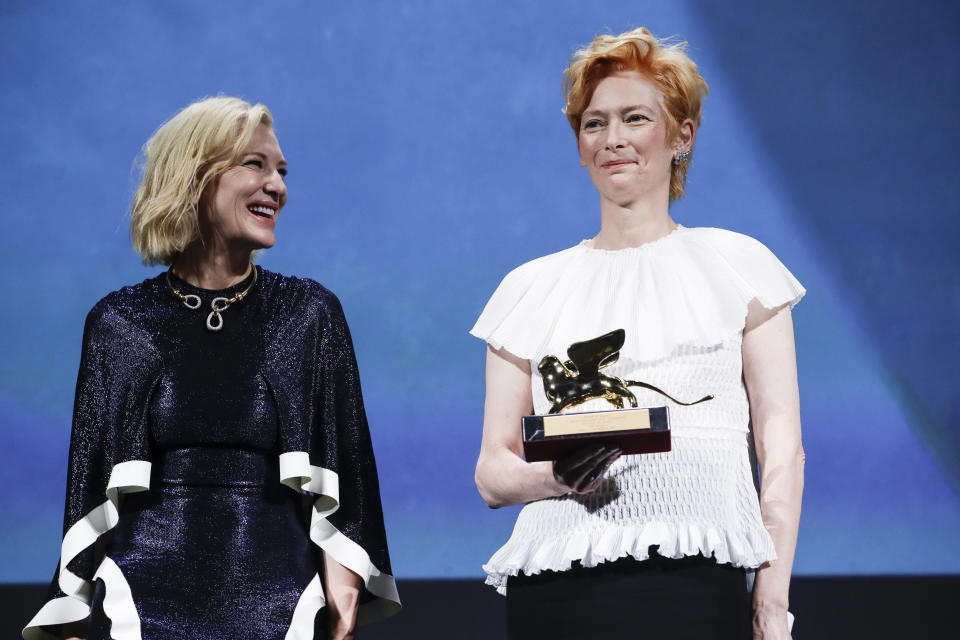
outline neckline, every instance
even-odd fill
[[[637,246],[630,247],[626,247],[619,249],[602,249],[589,246],[593,239],[583,239],[577,246],[587,252],[602,255],[626,255],[648,251],[664,243],[670,239],[680,235],[681,231],[685,231],[689,229],[678,223],[675,228],[665,235]]]
[[[262,270],[258,272],[259,267],[255,264],[248,275],[241,281],[229,287],[222,289],[208,289],[195,286],[177,275],[171,269],[169,272],[170,279],[177,289],[186,294],[192,294],[204,296],[230,297],[249,286],[256,272],[258,280],[262,278]]]

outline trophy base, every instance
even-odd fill
[[[523,416],[522,421],[524,456],[527,462],[555,460],[576,449],[588,444],[601,443],[619,447],[624,455],[671,451],[671,443],[668,412],[667,407],[655,407],[578,413]]]

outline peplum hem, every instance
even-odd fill
[[[766,246],[748,236],[716,228],[686,228],[679,225],[671,234],[643,246],[612,251],[591,248],[586,240],[571,248],[528,262],[509,273],[495,291],[470,333],[498,349],[503,348],[524,359],[535,360],[546,353],[564,353],[571,343],[601,335],[619,327],[628,330],[622,351],[643,362],[662,360],[683,346],[714,347],[743,329],[750,301],[756,299],[766,308],[797,304],[806,290]]]
[[[701,554],[705,557],[714,557],[718,563],[753,569],[777,558],[773,543],[766,530],[749,530],[743,533],[730,532],[714,527],[703,527],[693,524],[678,526],[660,522],[652,522],[639,527],[609,527],[601,531],[580,529],[563,538],[555,537],[548,539],[536,538],[523,542],[516,542],[512,539],[497,551],[483,569],[487,573],[486,584],[494,586],[500,595],[506,595],[508,578],[522,572],[527,575],[536,575],[543,571],[567,571],[576,560],[588,568],[629,556],[641,561],[649,558],[649,547],[658,545],[658,555],[674,559]]]

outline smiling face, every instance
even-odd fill
[[[236,164],[225,171],[205,189],[200,201],[200,223],[205,242],[226,247],[232,251],[249,251],[272,247],[275,242],[275,227],[277,215],[286,202],[287,194],[284,182],[286,163],[278,142],[271,128],[261,123],[255,130],[250,141]]]
[[[692,143],[692,124],[683,123],[676,141],[667,141],[667,118],[661,105],[661,96],[653,84],[642,74],[636,71],[622,71],[606,77],[597,84],[589,104],[582,115],[578,139],[581,164],[587,167],[590,177],[602,198],[622,207],[627,207],[639,201],[650,199],[652,203],[668,201],[673,157],[678,150],[689,147]]]

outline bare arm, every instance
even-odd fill
[[[481,496],[491,508],[524,503],[573,492],[586,493],[595,489],[600,484],[602,473],[619,454],[618,450],[600,446],[588,447],[576,451],[555,464],[549,461],[528,463],[522,459],[521,418],[532,413],[531,376],[529,362],[514,355],[504,349],[496,350],[488,346],[486,362],[486,389],[482,443],[475,474],[475,480]]]
[[[805,455],[802,447],[799,402],[793,327],[789,306],[767,310],[755,300],[750,305],[743,340],[743,371],[749,402],[761,482],[760,503],[763,521],[773,540],[778,559],[764,565],[757,572],[753,595],[755,638],[772,639],[789,638],[786,618],[790,579],[795,551],[801,506]]]
[[[522,458],[521,418],[532,413],[531,376],[529,362],[514,355],[504,349],[496,350],[488,346],[486,358],[486,389],[481,449],[476,468],[475,478],[478,489],[485,502],[492,508],[524,503],[567,493],[570,489],[558,483],[554,476],[551,462],[526,463]]]
[[[362,578],[336,561],[324,551],[324,581],[328,608],[329,612],[330,636],[333,640],[354,640],[360,591],[363,585]]]

